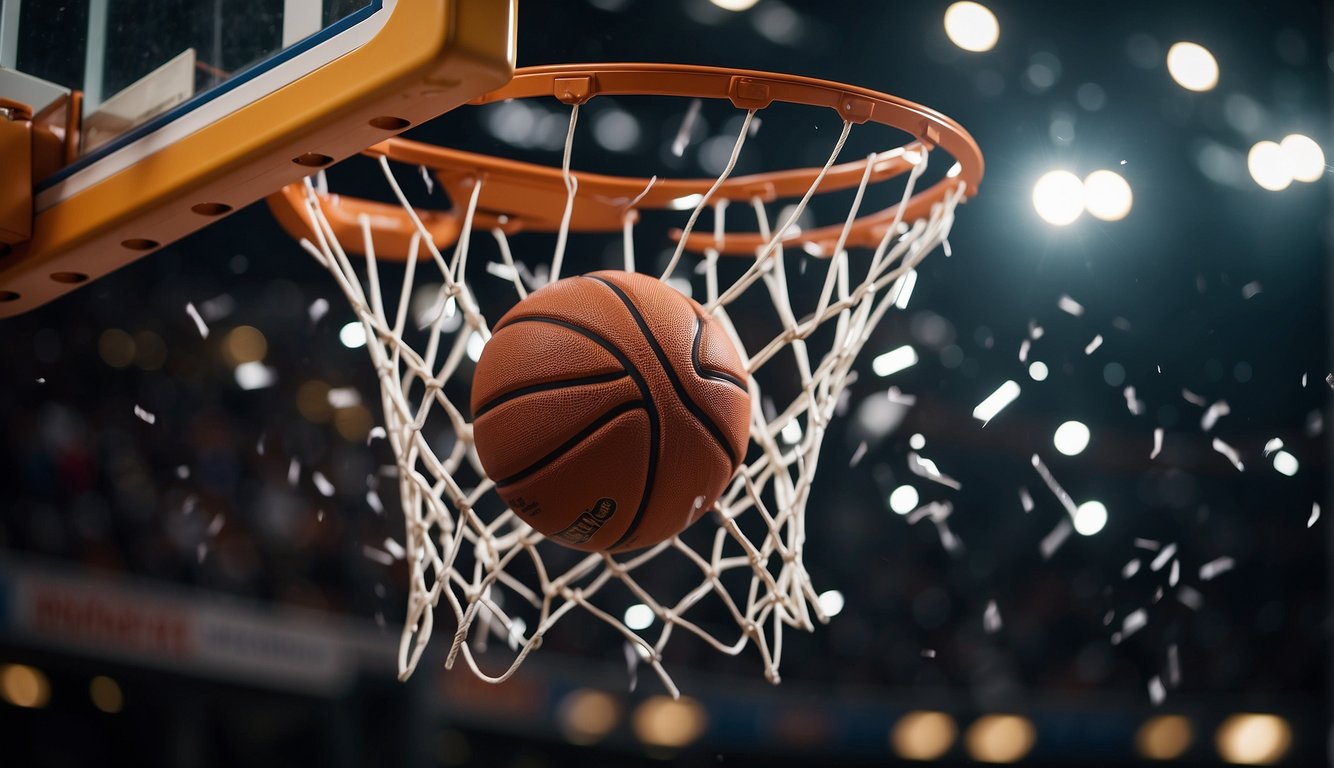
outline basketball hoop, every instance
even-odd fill
[[[496,683],[509,677],[565,616],[580,610],[614,628],[674,695],[678,692],[663,664],[663,652],[675,630],[692,633],[722,653],[736,655],[754,644],[769,680],[778,682],[784,628],[811,631],[824,617],[803,560],[806,506],[824,435],[862,347],[925,255],[947,240],[957,204],[977,191],[984,169],[979,147],[960,125],[931,109],[875,91],[802,77],[730,69],[656,64],[594,64],[521,68],[509,84],[470,103],[483,104],[511,99],[554,98],[571,109],[562,166],[555,168],[391,138],[364,153],[379,160],[397,206],[331,194],[318,182],[290,185],[269,200],[282,225],[335,277],[367,332],[368,348],[381,385],[385,432],[397,460],[412,590],[399,655],[400,676],[412,674],[431,635],[442,599],[456,622],[446,667],[461,655],[477,676]],[[511,281],[518,299],[530,292],[508,242],[518,232],[550,232],[556,239],[545,280],[559,279],[570,232],[621,234],[626,271],[636,271],[633,234],[643,211],[678,211],[686,221],[665,235],[672,254],[658,276],[703,275],[703,305],[725,328],[751,377],[750,451],[714,508],[714,518],[673,539],[627,555],[573,553],[542,537],[500,503],[476,456],[468,414],[446,390],[465,374],[468,345],[485,341],[505,305],[482,307],[468,280],[472,238],[483,231],[496,239],[500,262],[493,271]],[[727,100],[745,115],[729,160],[716,179],[664,179],[599,175],[570,169],[580,105],[605,95],[642,95]],[[756,115],[776,102],[836,110],[843,129],[823,166],[732,176]],[[399,186],[391,162],[430,168],[453,206],[450,210],[417,210]],[[913,140],[893,149],[838,163],[852,129],[874,123],[907,132]],[[794,308],[787,264],[807,258],[822,272],[818,300]],[[814,195],[852,194],[852,203],[841,220],[797,228]],[[682,595],[653,594],[652,564],[672,559],[698,582]],[[418,330],[408,326],[409,299],[428,268],[437,282],[435,311]],[[513,653],[503,669],[489,674],[475,652],[492,634],[509,641]],[[619,618],[628,601],[648,606],[658,629],[654,639]],[[752,313],[731,317],[729,308],[753,295],[773,308],[772,330],[764,330]],[[397,305],[381,294],[381,261],[404,261]],[[868,188],[901,183],[894,204],[863,214]],[[917,189],[931,154],[943,150],[955,164],[933,184]],[[786,406],[761,407],[767,392],[797,390]],[[797,201],[781,222],[771,221],[767,207],[784,200]],[[449,440],[434,445],[423,426],[437,419]],[[751,207],[755,223],[747,229],[729,204]],[[695,230],[706,211],[713,217],[709,231]],[[714,606],[713,617],[697,617],[706,602]],[[767,342],[745,344],[762,330]],[[364,255],[360,270],[348,253]]]

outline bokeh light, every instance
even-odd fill
[[[104,676],[96,676],[90,681],[89,692],[90,698],[95,707],[105,713],[114,714],[122,711],[124,700],[121,688],[114,679]]]
[[[230,365],[235,366],[240,364],[262,360],[267,353],[268,343],[263,333],[253,326],[244,325],[231,329],[224,338],[222,345],[222,354]]]
[[[990,9],[976,2],[963,1],[954,3],[947,8],[944,17],[944,28],[949,39],[958,47],[971,52],[984,52],[992,49],[999,40],[999,25],[996,17]]]
[[[695,699],[685,696],[675,700],[667,696],[660,695],[647,698],[635,711],[632,722],[633,730],[642,743],[652,746],[677,748],[685,746],[696,740],[707,728],[707,718],[703,708]]]
[[[758,0],[710,0],[714,5],[725,10],[737,12],[748,10],[757,4]]]
[[[1067,456],[1074,456],[1083,452],[1089,443],[1091,434],[1089,429],[1084,423],[1072,420],[1062,423],[1056,430],[1053,436],[1053,444],[1059,452]]]
[[[1191,42],[1177,42],[1170,47],[1166,59],[1169,75],[1182,87],[1192,91],[1201,92],[1210,90],[1216,86],[1219,78],[1219,67],[1213,55],[1201,45]]]
[[[1083,503],[1077,507],[1073,520],[1075,530],[1082,535],[1087,536],[1095,535],[1104,528],[1108,519],[1108,513],[1105,505],[1098,501],[1094,500]]]
[[[918,356],[914,348],[908,345],[904,345],[875,357],[872,362],[872,370],[879,376],[888,376],[912,366],[918,362]]]
[[[363,347],[367,342],[367,337],[364,325],[359,320],[345,324],[339,331],[339,340],[346,348],[353,349]]]
[[[841,613],[845,605],[845,599],[843,594],[837,590],[829,590],[822,593],[818,596],[818,602],[821,610],[825,616],[831,618]]]
[[[901,485],[891,492],[889,502],[892,511],[901,515],[906,514],[917,508],[919,501],[919,494],[915,487],[908,485]]]
[[[1326,173],[1325,156],[1319,144],[1309,137],[1301,134],[1289,134],[1283,138],[1279,144],[1282,156],[1293,179],[1304,182],[1316,182]]]
[[[897,755],[908,760],[925,761],[936,760],[946,753],[953,744],[957,736],[957,725],[951,716],[943,712],[929,711],[914,711],[906,714],[896,722],[891,731],[890,741]]]
[[[1065,226],[1077,220],[1084,210],[1084,183],[1073,173],[1063,170],[1055,170],[1042,175],[1033,188],[1032,199],[1034,207],[1040,217],[1048,223],[1057,226]]]
[[[1124,218],[1131,210],[1133,203],[1133,194],[1129,184],[1121,175],[1109,170],[1097,170],[1088,175],[1083,182],[1084,189],[1085,207],[1092,216],[1105,221],[1116,221]]]
[[[557,706],[557,722],[565,738],[572,743],[580,745],[591,745],[605,737],[619,722],[621,713],[619,704],[616,698],[605,692],[588,689],[576,689],[565,696]]]
[[[1193,739],[1192,727],[1186,717],[1179,715],[1162,715],[1150,719],[1144,722],[1136,733],[1136,745],[1140,754],[1147,758],[1157,760],[1173,760],[1181,756],[1189,747]]]
[[[0,697],[11,704],[19,707],[36,709],[45,707],[50,698],[50,684],[45,674],[33,667],[20,664],[12,664],[0,668]]]
[[[1273,456],[1273,465],[1276,470],[1282,474],[1290,477],[1295,475],[1299,469],[1299,463],[1296,457],[1287,451],[1279,450]]]
[[[1269,191],[1279,191],[1288,187],[1293,179],[1291,167],[1279,144],[1272,141],[1264,140],[1253,145],[1247,156],[1247,166],[1251,176],[1258,185]]]
[[[993,763],[1011,763],[1022,759],[1029,753],[1036,741],[1036,730],[1028,719],[1014,715],[986,715],[974,722],[967,730],[965,741],[969,754],[976,760]]]
[[[655,617],[652,609],[647,604],[637,603],[626,609],[624,616],[624,623],[630,630],[639,631],[645,629],[652,625]]]
[[[1292,735],[1290,726],[1283,718],[1268,714],[1237,714],[1226,719],[1219,727],[1216,734],[1216,746],[1221,757],[1227,762],[1248,765],[1269,765],[1279,761],[1291,746]]]
[[[1033,361],[1028,368],[1028,372],[1031,378],[1036,381],[1042,381],[1046,380],[1049,374],[1048,366],[1043,361]]]

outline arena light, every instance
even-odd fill
[[[645,700],[634,712],[632,726],[637,738],[646,745],[670,748],[680,748],[692,743],[702,734],[707,726],[707,718],[703,707],[694,699],[684,696],[676,700],[666,696],[658,695]]]
[[[1288,134],[1279,144],[1281,154],[1294,180],[1305,182],[1316,182],[1326,173],[1325,157],[1322,149],[1313,139],[1301,134]]]
[[[1253,145],[1247,155],[1247,166],[1251,176],[1258,185],[1269,191],[1280,191],[1287,188],[1293,180],[1292,169],[1279,144],[1265,139]]]
[[[1192,745],[1193,733],[1189,720],[1182,715],[1164,715],[1151,718],[1143,723],[1136,733],[1136,748],[1142,756],[1154,760],[1173,760],[1180,757]]]
[[[1013,715],[987,715],[980,718],[969,727],[965,736],[965,743],[970,756],[975,760],[992,763],[1012,763],[1023,759],[1031,750],[1036,742],[1036,731],[1032,723],[1024,717]]]
[[[1129,184],[1121,175],[1109,170],[1097,170],[1088,175],[1083,182],[1085,207],[1092,216],[1105,221],[1117,221],[1126,217],[1133,206],[1133,194]]]
[[[991,10],[979,3],[966,1],[954,3],[947,8],[944,17],[944,27],[948,38],[958,47],[971,52],[984,52],[993,49],[999,39],[999,26],[997,18]]]
[[[1083,452],[1089,443],[1091,434],[1089,428],[1081,422],[1072,420],[1062,423],[1056,430],[1053,436],[1053,444],[1060,453],[1067,456],[1074,456]]]
[[[1216,746],[1220,756],[1229,763],[1247,765],[1269,765],[1281,760],[1290,747],[1292,738],[1291,728],[1284,718],[1269,714],[1236,714],[1226,719],[1219,727],[1216,733]]]
[[[35,667],[19,664],[11,664],[0,669],[0,697],[12,705],[25,708],[38,709],[45,707],[50,698],[50,684],[45,674]]]
[[[1098,501],[1092,500],[1077,506],[1073,521],[1075,530],[1082,535],[1091,536],[1099,532],[1104,528],[1108,518],[1108,513],[1105,505]]]
[[[725,10],[736,12],[748,10],[757,4],[758,0],[710,0],[714,5]]]
[[[648,628],[654,622],[654,612],[649,606],[641,603],[637,603],[626,609],[624,616],[624,623],[630,630],[639,631]]]
[[[1077,220],[1084,211],[1084,184],[1074,173],[1063,170],[1055,170],[1044,174],[1040,177],[1033,188],[1032,199],[1035,210],[1044,221],[1055,226],[1065,226]]]
[[[354,349],[362,347],[367,343],[367,337],[364,326],[359,320],[345,324],[339,331],[339,338],[341,343],[346,347],[350,349]]]
[[[1169,73],[1175,82],[1188,90],[1199,92],[1211,90],[1217,85],[1219,78],[1219,68],[1217,62],[1211,53],[1201,45],[1190,42],[1177,42],[1169,48],[1166,61]]]
[[[562,733],[569,742],[579,745],[590,745],[602,740],[619,722],[621,715],[620,706],[616,698],[605,692],[588,689],[576,689],[562,698],[557,707],[557,722]]]
[[[954,719],[946,713],[933,711],[914,711],[906,714],[895,723],[890,734],[890,742],[898,756],[908,760],[929,761],[938,759],[946,753],[955,742],[958,730]]]

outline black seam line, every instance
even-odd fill
[[[656,475],[660,429],[658,411],[650,389],[638,368],[619,348],[597,334],[587,329],[560,319],[543,316],[526,316],[514,320],[511,324],[522,322],[542,322],[563,327],[579,334],[599,345],[615,357],[623,366],[641,392],[649,421],[650,435],[648,464],[644,486],[639,505],[631,522],[622,535],[609,549],[620,544],[634,532],[643,519],[650,498]]]
[[[731,383],[748,394],[748,390],[741,380],[727,373],[701,367],[699,357],[702,341],[703,319],[697,316],[695,335],[692,347],[692,365],[696,374],[703,378]]]
[[[733,456],[733,452],[723,432],[695,402],[689,398],[662,349],[647,324],[630,298],[618,286],[603,278],[588,275],[584,276],[602,283],[615,293],[627,308],[653,351],[680,401],[711,434],[717,442],[731,463],[730,475],[736,469],[736,461]]]
[[[476,409],[473,415],[474,420],[497,407],[512,400],[530,394],[546,391],[612,382],[622,379],[628,376],[627,372],[623,370],[618,372],[554,381],[548,381],[512,390],[496,396]]]
[[[645,403],[639,400],[633,400],[616,406],[605,412],[585,428],[545,456],[514,475],[496,481],[496,487],[503,487],[522,480],[542,469],[585,440],[612,421],[627,412],[644,409]]]

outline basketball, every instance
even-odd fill
[[[579,550],[617,552],[647,547],[678,535],[711,508],[744,457],[751,414],[747,372],[722,326],[697,303],[653,277],[630,272],[604,271],[560,280],[524,298],[498,321],[477,365],[471,392],[475,445],[482,464],[502,498],[519,517],[553,541]]]

